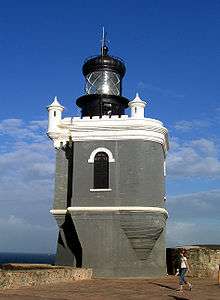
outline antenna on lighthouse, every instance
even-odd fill
[[[102,29],[102,33],[101,48],[101,54],[102,56],[107,55],[108,50],[106,36],[107,36],[107,32],[106,34],[105,29],[103,25]]]

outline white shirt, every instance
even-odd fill
[[[186,264],[187,258],[183,256],[182,258],[181,256],[181,268],[187,268],[187,262]]]

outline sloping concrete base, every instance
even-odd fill
[[[11,264],[3,267],[0,271],[0,289],[7,289],[18,288],[24,286],[37,286],[41,285],[57,283],[66,282],[70,282],[78,280],[87,280],[91,279],[92,275],[92,269],[79,268],[69,267],[62,267],[56,266],[44,265]]]

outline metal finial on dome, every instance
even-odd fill
[[[104,25],[102,29],[102,33],[101,48],[101,55],[103,56],[107,55],[108,52],[107,41],[106,39],[107,33],[105,32]]]

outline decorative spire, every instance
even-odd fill
[[[54,133],[58,131],[59,131],[58,125],[61,123],[62,119],[62,112],[64,111],[64,107],[59,103],[57,96],[56,97],[55,95],[54,100],[47,108],[48,112],[48,134],[50,137],[50,133]]]
[[[54,102],[59,103],[58,101],[58,97],[56,95],[54,98]]]
[[[57,107],[55,108],[60,108],[64,109],[64,107],[59,103],[57,95],[56,97],[55,95],[54,100],[48,107],[48,108]]]
[[[134,100],[130,101],[129,104],[128,104],[131,109],[131,117],[137,119],[143,119],[144,117],[144,110],[147,103],[140,98],[138,93],[136,93],[136,98],[135,96]]]
[[[136,97],[131,101],[128,103],[142,103],[146,105],[146,102],[141,99],[138,92],[136,93]]]

